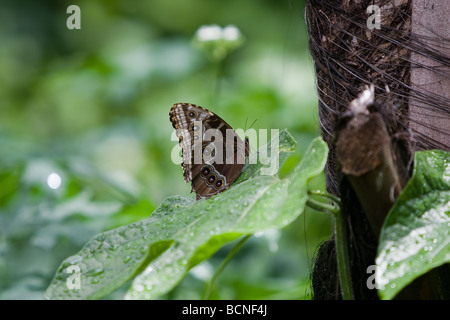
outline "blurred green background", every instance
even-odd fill
[[[168,117],[170,107],[177,102],[191,102],[207,108],[218,114],[235,128],[242,128],[255,120],[254,129],[289,129],[297,141],[297,151],[287,162],[281,173],[286,174],[301,158],[310,141],[319,134],[312,63],[307,48],[303,1],[249,0],[245,1],[195,0],[160,0],[133,2],[123,0],[95,1],[61,1],[1,0],[0,6],[0,299],[40,299],[62,260],[78,251],[96,233],[146,218],[165,197],[177,194],[189,195],[190,185],[184,183],[181,166],[171,163],[171,151],[178,142],[171,139],[173,130]],[[212,299],[308,299],[310,295],[310,267],[318,243],[330,234],[328,215],[307,210],[298,220],[281,231],[266,232],[252,237],[229,264],[217,282]],[[197,28],[212,24],[237,26],[245,39],[244,44],[232,52],[220,64],[211,60],[193,41]],[[193,270],[165,299],[197,299],[201,297],[207,281],[231,248],[232,243]],[[66,8],[73,3],[81,8],[81,30],[68,30]],[[52,172],[61,177],[61,185],[55,189],[50,188],[47,179]],[[322,177],[313,181],[311,187],[324,189]],[[123,298],[123,288],[108,298]]]

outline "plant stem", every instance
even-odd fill
[[[351,277],[351,272],[348,251],[348,247],[346,239],[346,226],[344,217],[340,207],[340,200],[335,196],[318,191],[309,191],[309,195],[317,196],[329,199],[333,203],[332,205],[320,202],[310,198],[307,199],[306,205],[315,210],[330,213],[335,217],[335,237],[337,261],[340,284],[343,300],[354,300],[354,296]]]
[[[339,207],[340,202],[340,198],[328,193],[324,192],[320,190],[308,190],[308,195],[313,195],[327,198],[332,201],[335,206]]]
[[[250,234],[245,236],[233,247],[233,248],[229,253],[215,273],[210,282],[202,298],[202,300],[210,299],[209,298],[212,292],[212,290],[218,277],[231,259],[240,248],[251,235]]]
[[[217,61],[213,62],[214,75],[213,76],[211,94],[211,103],[212,105],[217,104],[220,98],[221,87],[224,74],[225,64],[225,59],[224,59]]]
[[[349,260],[348,249],[346,234],[346,225],[345,220],[343,214],[340,209],[336,215],[335,213],[335,236],[336,250],[338,269],[339,277],[343,300],[354,300],[354,296],[352,284],[350,262]]]
[[[308,198],[306,204],[309,207],[317,211],[322,212],[326,212],[331,214],[334,216],[340,211],[339,208],[333,205],[328,204],[314,200],[315,199]]]

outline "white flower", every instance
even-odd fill
[[[237,27],[233,25],[229,25],[223,28],[217,25],[206,25],[199,28],[196,33],[196,38],[200,41],[215,41],[219,40],[232,41],[240,40],[241,34]]]
[[[221,61],[231,52],[243,44],[244,38],[238,28],[232,24],[222,28],[216,24],[212,25],[201,26],[197,31],[194,38],[195,44],[200,48],[214,61]]]
[[[222,38],[222,28],[219,27],[221,26],[215,25],[211,25],[207,26],[203,26],[198,29],[196,33],[196,36],[198,40],[203,41],[211,41],[218,40]]]
[[[222,31],[222,35],[223,39],[230,41],[235,41],[239,39],[241,35],[239,29],[233,25],[227,25]]]

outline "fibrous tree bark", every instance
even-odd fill
[[[393,203],[408,179],[412,169],[412,157],[415,150],[435,148],[450,150],[450,92],[450,40],[448,24],[449,8],[442,9],[446,0],[416,0],[340,1],[308,0],[306,10],[310,50],[315,66],[319,104],[318,108],[322,134],[330,149],[326,170],[327,191],[341,197],[342,207],[347,224],[349,249],[352,268],[352,278],[356,299],[377,299],[376,290],[371,290],[366,286],[367,268],[374,263],[379,232],[384,219]],[[341,299],[337,277],[334,239],[330,239],[321,245],[316,258],[313,274],[313,294],[316,299]],[[431,290],[428,279],[418,279],[400,294],[399,298],[435,298],[436,294]],[[366,105],[366,111],[362,113],[351,111],[351,103],[365,88],[373,86],[374,101]],[[374,12],[380,15],[374,20],[379,22],[378,27],[370,28],[369,20]],[[384,179],[380,189],[380,175]]]

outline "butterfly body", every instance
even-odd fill
[[[249,148],[247,139],[243,142],[230,126],[222,119],[212,112],[195,104],[185,103],[177,103],[172,106],[169,114],[169,118],[176,131],[182,151],[182,163],[184,178],[185,182],[192,182],[192,187],[191,192],[195,192],[198,200],[203,197],[208,198],[227,189],[239,176],[245,163],[245,159],[248,155]]]

